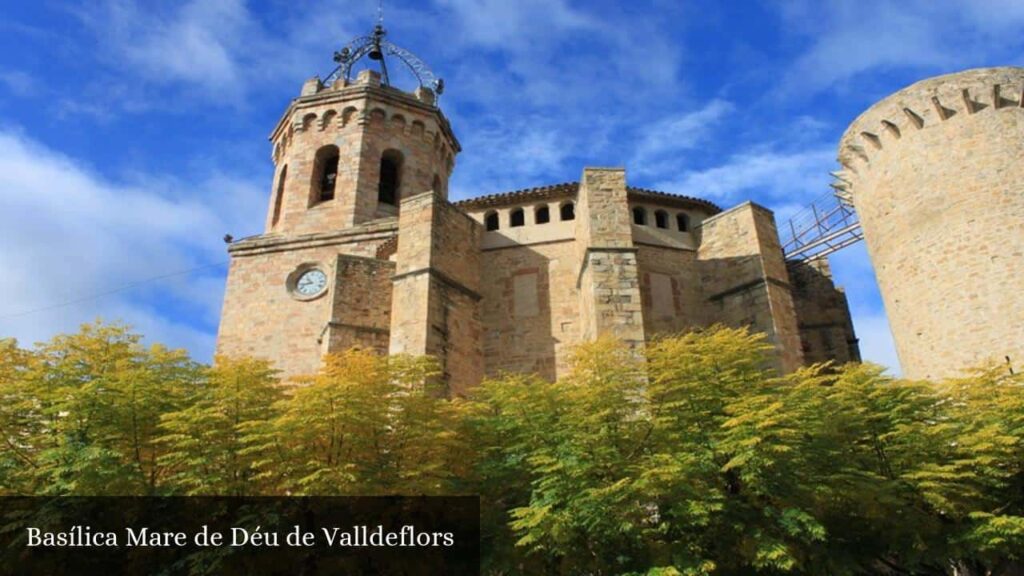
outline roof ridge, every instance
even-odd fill
[[[568,192],[576,192],[580,184],[578,181],[570,181],[503,192],[487,194],[471,198],[459,200],[452,204],[462,206],[487,205],[513,199],[518,196],[527,197],[549,193]],[[633,193],[646,194],[690,202],[704,206],[720,213],[723,209],[711,201],[696,197],[633,186],[626,186],[627,193]]]
[[[579,181],[572,181],[520,189],[511,191],[487,194],[454,202],[455,205],[483,202],[501,199],[524,194],[533,193],[558,191],[565,190],[567,191],[577,189],[579,185]]]
[[[627,186],[627,192],[631,191],[636,192],[687,200],[706,205],[722,212],[722,208],[710,200],[682,194],[668,192],[635,186]]]

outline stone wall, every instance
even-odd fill
[[[579,262],[578,285],[580,300],[581,338],[587,341],[606,334],[617,338],[638,349],[643,349],[645,340],[637,263],[637,249],[633,244],[624,169],[586,168],[583,173],[579,186],[576,235],[577,257]]]
[[[343,80],[325,87],[316,78],[305,83],[301,95],[291,103],[272,134],[275,177],[271,189],[265,235],[235,243],[229,250],[232,258],[218,338],[218,353],[267,357],[288,376],[317,371],[323,353],[359,345],[386,353],[390,347],[392,277],[396,264],[374,258],[380,246],[395,237],[398,207],[377,202],[381,157],[385,150],[396,150],[403,158],[400,174],[399,200],[433,189],[443,198],[459,145],[429,90],[421,89],[412,95],[381,84],[379,76],[366,70],[351,84]],[[286,279],[301,266],[315,266],[329,275],[328,290],[314,299],[297,298],[286,286]],[[333,199],[320,201],[317,152],[329,144],[338,147],[339,161]]]
[[[572,347],[606,332],[639,347],[649,338],[721,323],[764,331],[780,351],[778,366],[787,371],[801,364],[801,334],[811,361],[831,355],[842,362],[856,353],[856,345],[830,352],[826,339],[841,343],[845,337],[821,336],[822,319],[850,326],[845,303],[826,275],[801,281],[800,326],[770,211],[749,203],[709,218],[689,231],[659,229],[633,224],[622,170],[587,169],[577,198],[551,199],[552,208],[575,199],[577,219],[500,231],[484,233],[480,213],[468,214],[431,192],[405,198],[398,221],[387,219],[339,233],[282,237],[271,235],[240,242],[232,247],[233,262],[218,350],[276,359],[289,375],[315,371],[323,353],[357,345],[388,353],[432,354],[440,359],[452,392],[458,395],[487,375],[528,371],[552,380],[567,373]],[[328,296],[309,302],[296,301],[284,289],[284,280],[299,264],[324,263],[332,278]]]
[[[481,264],[485,281],[481,283],[481,304],[484,341],[483,356],[487,374],[492,376],[503,372],[535,373],[552,380],[567,373],[570,348],[580,341],[581,311],[576,283],[579,267],[575,243],[570,240],[490,249],[481,254]]]
[[[705,325],[705,309],[707,305],[701,287],[696,250],[651,246],[640,246],[638,250],[638,260],[645,332],[648,338],[688,331]]]
[[[808,364],[832,361],[841,364],[861,361],[859,349],[849,311],[848,301],[843,290],[834,285],[830,268],[827,259],[820,258],[807,262],[791,261],[787,263],[792,289],[792,295],[797,315],[804,361]]]
[[[599,322],[632,331],[634,342],[696,329],[719,323],[765,331],[779,350],[777,367],[789,371],[802,364],[800,332],[786,268],[770,211],[755,205],[743,205],[716,217],[711,208],[682,206],[678,197],[661,197],[643,190],[630,197],[621,170],[586,169],[582,194],[566,195],[569,184],[529,190],[518,204],[514,195],[487,197],[472,206],[472,215],[482,226],[486,213],[499,214],[499,228],[483,235],[481,270],[481,306],[484,337],[483,356],[487,374],[528,371],[552,379],[567,373],[571,348],[600,334]],[[851,326],[845,300],[837,300],[830,277],[824,277],[802,304],[813,308],[813,314],[832,314],[835,321]],[[575,200],[577,220],[539,223],[532,216],[538,204],[553,208]],[[664,209],[671,217],[666,227],[660,229],[653,219],[643,226],[630,221],[633,206],[643,206],[651,216]],[[597,286],[590,265],[596,262],[601,273],[623,284],[611,287]],[[527,212],[523,227],[509,227],[510,214],[521,207]],[[856,353],[856,341],[827,358],[842,361]],[[692,228],[681,230],[674,216],[687,211]],[[601,237],[611,247],[600,248]]]
[[[1018,371],[1024,362],[1024,195],[1022,191],[1024,146],[1024,69],[1006,67],[973,70],[921,81],[879,102],[853,122],[840,142],[839,159],[844,167],[837,184],[849,194],[856,207],[879,284],[904,374],[914,379],[947,377],[986,361],[1005,363],[1007,356]]]
[[[338,308],[337,301],[346,299],[347,281],[338,281],[340,254],[372,258],[377,246],[395,235],[395,226],[392,222],[354,228],[337,233],[314,235],[290,239],[273,236],[263,236],[237,242],[230,247],[231,258],[217,342],[217,353],[236,356],[249,356],[268,359],[287,377],[312,373],[319,369],[322,356],[332,341],[326,335],[333,315]],[[286,279],[300,267],[313,264],[327,274],[329,281],[326,292],[313,300],[298,300],[289,291]]]
[[[267,217],[267,232],[302,234],[345,228],[397,213],[397,207],[378,203],[381,158],[384,150],[397,150],[403,157],[399,194],[403,198],[432,189],[437,176],[440,194],[447,194],[447,185],[459,147],[446,120],[434,104],[432,96],[414,95],[381,85],[377,74],[367,69],[353,84],[323,87],[314,80],[307,83],[302,95],[293,102],[271,136],[274,147],[275,174]],[[336,145],[340,153],[334,199],[320,202],[316,152],[326,145]],[[281,177],[287,167],[286,177],[281,187]]]
[[[439,359],[451,393],[460,394],[479,382],[483,377],[482,334],[480,315],[480,248],[482,229],[476,221],[443,199],[439,193],[429,192],[403,200],[399,222],[399,237],[392,297],[390,353],[431,354]]]
[[[411,94],[382,84],[379,74],[364,69],[353,82],[343,78],[326,87],[316,77],[306,82],[271,134],[275,175],[268,204],[265,234],[233,243],[217,353],[268,358],[288,377],[317,371],[324,353],[360,346],[382,352],[437,356],[452,394],[460,394],[489,374],[529,371],[553,379],[567,373],[572,346],[605,335],[614,336],[640,351],[648,338],[722,322],[764,330],[780,351],[779,366],[788,371],[800,363],[799,336],[787,275],[770,212],[748,204],[723,214],[709,201],[627,186],[623,168],[585,168],[580,181],[482,197],[460,203],[468,212],[447,202],[447,185],[460,147],[432,92],[424,87]],[[378,200],[383,155],[401,157],[397,207]],[[327,290],[314,297],[301,297],[287,283],[311,266],[328,275]],[[324,151],[337,146],[338,168],[333,198],[322,200],[319,191]],[[484,232],[487,214],[497,215],[499,230]],[[633,209],[646,210],[649,222],[633,223]]]
[[[389,261],[350,255],[338,255],[335,267],[336,272],[334,284],[336,288],[332,315],[328,329],[328,352],[339,352],[355,347],[366,348],[384,354],[388,353],[392,286],[395,264]]]
[[[765,333],[776,348],[778,356],[777,367],[785,373],[794,370],[803,364],[798,327],[785,263],[771,211],[752,203],[748,202],[704,220],[697,230],[700,240],[698,255],[702,291],[707,302],[704,319],[706,324],[721,323],[732,327],[748,326]]]

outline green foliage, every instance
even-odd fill
[[[158,462],[159,447],[156,442],[160,415],[183,404],[188,389],[195,384],[200,369],[181,351],[172,351],[158,345],[147,348],[124,325],[85,324],[79,333],[59,336],[29,352],[10,345],[1,347],[0,414],[0,493],[81,495],[98,494],[155,494],[164,470]]]
[[[364,351],[352,350],[327,357],[323,370],[292,390],[288,398],[278,405],[279,415],[263,430],[269,457],[260,463],[266,478],[274,478],[286,493],[312,495],[442,494],[450,490],[452,483],[454,438],[453,411],[434,384],[439,371],[431,358],[383,357]]]
[[[161,427],[164,434],[159,439],[166,451],[159,459],[159,463],[173,470],[168,482],[172,490],[189,495],[221,495],[244,496],[260,494],[272,487],[259,481],[256,464],[264,458],[264,452],[251,431],[262,429],[275,415],[275,403],[283,393],[268,362],[246,358],[238,359],[219,357],[211,368],[206,370],[206,376],[192,392],[184,408],[161,415]]]
[[[992,567],[1016,558],[1021,549],[1022,459],[1024,387],[1021,378],[992,371],[941,384],[895,381],[871,365],[817,366],[781,378],[768,369],[771,349],[761,336],[721,327],[652,342],[641,356],[607,339],[581,347],[571,374],[553,385],[518,376],[487,382],[477,390],[470,428],[479,446],[480,488],[485,504],[485,531],[516,542],[516,548],[490,547],[502,566],[513,566],[525,552],[532,573],[727,574],[772,573],[810,574],[947,573],[950,565]]]
[[[28,350],[0,340],[0,494],[293,494],[481,494],[485,572],[493,574],[611,574],[659,576],[766,574],[903,574],[998,573],[1024,553],[1024,379],[993,368],[944,382],[910,382],[887,377],[875,365],[815,366],[781,377],[770,368],[773,349],[761,335],[721,327],[660,339],[637,351],[605,338],[578,348],[569,373],[553,384],[531,375],[507,375],[485,382],[464,399],[445,399],[436,362],[426,358],[382,357],[358,349],[327,357],[320,372],[284,386],[266,361],[220,357],[212,367],[197,366],[183,352],[144,346],[125,326],[96,323]]]

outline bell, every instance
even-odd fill
[[[385,36],[386,32],[381,24],[379,22],[375,27],[372,39],[372,46],[367,56],[372,60],[376,60],[378,61],[383,60],[383,54],[381,44],[381,39]]]

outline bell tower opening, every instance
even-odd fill
[[[266,231],[281,234],[331,233],[338,230],[396,217],[403,198],[432,190],[445,199],[449,181],[460,146],[437,102],[445,85],[417,56],[389,42],[381,26],[368,36],[359,36],[335,54],[336,68],[324,77],[316,76],[304,82],[298,97],[292,101],[271,136],[276,170],[265,222]],[[405,89],[391,81],[406,83]]]
[[[401,152],[394,150],[386,150],[381,157],[380,170],[380,176],[378,190],[378,202],[384,204],[395,206],[398,205],[403,159]]]
[[[282,209],[284,193],[288,167],[285,164],[281,169],[274,201],[272,220],[272,226],[276,226],[280,219]]]
[[[333,200],[335,196],[335,192],[340,154],[337,146],[333,145],[322,146],[317,152],[314,161],[314,172],[312,204]]]
[[[416,216],[429,205],[456,215],[460,210],[447,204],[447,191],[460,145],[438,102],[445,85],[420,58],[389,41],[381,25],[370,34],[355,38],[334,54],[334,70],[305,79],[295,97],[288,100],[269,138],[274,174],[268,174],[263,217],[263,233],[228,243],[231,258],[217,343],[218,351],[229,355],[254,356],[272,361],[285,378],[318,371],[324,355],[356,346],[386,354],[395,341],[409,343],[410,353],[444,355],[449,350],[474,350],[479,344],[459,334],[419,338],[420,310],[434,317],[436,306],[449,292],[434,278],[414,274],[404,281],[394,278],[401,264],[418,267],[420,253],[407,256],[397,246],[416,246],[424,229]],[[442,224],[460,237],[459,245],[474,259],[477,227],[460,215],[458,222]],[[459,294],[457,315],[450,320],[462,324],[465,298],[477,307],[472,296]],[[393,322],[394,311],[415,319],[415,325]],[[443,370],[462,370],[461,365],[444,360]],[[398,218],[403,200],[407,205],[405,223]],[[435,252],[436,241],[430,240],[428,257]],[[473,264],[465,268],[475,276]],[[475,312],[468,321],[477,323]]]

